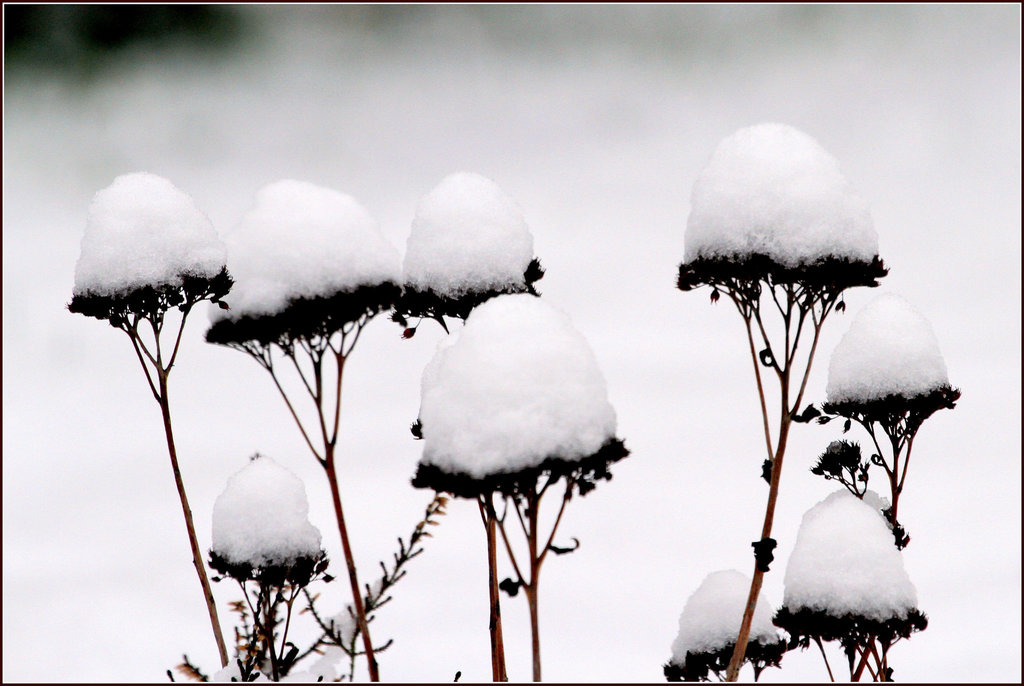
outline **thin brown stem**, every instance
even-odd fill
[[[503,640],[500,601],[500,591],[497,576],[497,517],[489,494],[485,501],[485,496],[481,496],[478,502],[484,522],[487,544],[489,601],[489,629],[492,672],[492,680],[496,682],[503,682],[508,680],[507,676]]]
[[[827,656],[824,650],[822,642],[819,637],[815,637],[814,639],[819,648],[825,664],[829,677],[830,683],[835,681],[832,670],[831,670]]]
[[[567,504],[571,498],[573,482],[567,478],[566,481],[566,490],[562,500],[561,505],[552,528],[550,534],[540,555],[538,562],[538,568],[543,562],[549,552],[557,530],[560,523]]]
[[[533,677],[534,682],[541,682],[541,659],[540,654],[538,593],[539,587],[540,560],[538,554],[539,498],[534,490],[527,494],[529,511],[528,510],[529,529],[528,541],[530,561],[530,582],[526,589],[530,615]]]
[[[272,367],[267,367],[275,386],[283,399],[304,440],[316,459],[323,464],[323,459],[316,448],[315,448],[295,410],[288,396],[283,389]]]
[[[334,458],[334,447],[328,444],[324,466],[331,489],[333,502],[353,597],[353,607],[358,628],[361,633],[371,681],[375,682],[379,681],[379,672],[370,635],[355,565],[345,523],[335,469]]]
[[[789,401],[791,368],[788,364],[784,369],[774,364],[780,378],[781,412],[779,422],[779,436],[772,463],[770,486],[761,536],[761,540],[769,538],[772,530],[781,474],[789,430],[792,422],[792,412]],[[733,653],[727,669],[726,679],[731,682],[737,679],[745,657],[753,618],[763,581],[764,572],[756,561],[750,590]],[[800,404],[809,376],[820,333],[821,321],[816,321],[814,338],[796,399],[796,406]],[[791,360],[795,354],[795,349],[791,351],[789,347],[793,298],[792,293],[788,291],[789,297],[784,318],[786,347],[784,359]],[[767,345],[767,336],[755,306],[752,311]],[[753,360],[756,367],[758,360],[751,347]],[[772,363],[778,363],[772,354]]]
[[[160,389],[159,398],[169,456],[185,522],[194,565],[202,587],[222,667],[228,665],[228,655],[222,632],[212,591],[202,559],[191,512],[178,463],[171,422],[167,389],[167,372],[158,371]]]
[[[768,458],[770,461],[773,457],[773,453],[771,437],[771,433],[765,397],[757,353],[754,345],[750,317],[744,317],[750,351],[753,362],[758,395],[762,414],[764,433]]]

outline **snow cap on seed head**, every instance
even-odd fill
[[[785,572],[784,608],[791,613],[807,610],[840,619],[850,616],[881,622],[896,618],[903,619],[916,609],[916,590],[905,569],[902,555],[894,544],[892,533],[879,510],[845,490],[837,491],[813,507],[804,514]],[[872,495],[872,501],[881,502],[877,495]]]
[[[229,478],[227,486],[215,502],[213,510],[212,551],[229,565],[248,566],[253,568],[286,567],[301,559],[316,560],[321,554],[321,533],[308,519],[309,506],[303,483],[296,475],[269,457],[256,456],[242,469]]]
[[[420,417],[425,448],[420,464],[432,465],[446,472],[480,478],[495,474],[508,474],[539,465],[546,459],[578,460],[596,454],[615,434],[617,417],[607,398],[606,384],[589,345],[564,313],[528,293],[498,296],[475,308],[461,332],[440,348],[423,373]]]
[[[421,291],[431,291],[440,297],[455,298],[470,293],[493,291],[524,291],[528,286],[525,275],[533,257],[533,239],[520,206],[491,180],[475,173],[459,172],[446,177],[419,201],[408,240],[403,270],[406,287]]]
[[[86,227],[75,272],[74,295],[79,296],[122,296],[144,287],[181,287],[183,276],[213,279],[225,268],[225,249],[210,221],[198,208],[192,198],[164,178],[151,173],[139,172],[119,176],[107,187],[96,193],[89,207]]]
[[[949,386],[946,366],[931,325],[910,303],[898,295],[886,294],[873,299],[858,313],[833,353],[830,362],[826,393],[829,403],[870,402],[892,396],[912,398]]]
[[[735,644],[749,593],[751,579],[737,570],[723,570],[709,574],[688,599],[679,620],[679,632],[672,645],[672,664],[684,665],[687,653],[713,653]],[[778,642],[782,638],[772,622],[773,610],[763,594],[758,599],[751,626],[749,640],[763,644]]]
[[[810,265],[823,258],[836,258],[869,264],[878,254],[877,237],[866,203],[854,193],[840,171],[837,161],[807,134],[784,124],[764,123],[739,130],[721,141],[693,186],[685,239],[685,261],[690,262],[699,258],[741,261],[755,255],[765,256],[781,266],[790,268]]]
[[[254,204],[245,214],[236,228],[226,236],[230,269],[236,283],[229,300],[230,311],[215,310],[211,316],[215,320],[279,314],[294,300],[330,297],[338,293],[390,283],[397,284],[401,280],[400,258],[396,249],[389,243],[368,211],[349,195],[304,181],[282,180],[266,185],[257,192]]]

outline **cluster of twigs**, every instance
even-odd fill
[[[739,259],[701,258],[680,265],[676,287],[686,292],[705,285],[711,288],[711,302],[717,302],[723,293],[732,301],[744,322],[758,392],[767,456],[762,472],[770,486],[760,540],[752,542],[755,552],[755,566],[748,600],[726,676],[728,681],[735,681],[744,662],[751,624],[765,574],[769,569],[775,542],[771,535],[782,467],[791,424],[805,417],[799,412],[824,322],[831,311],[846,309],[841,296],[847,287],[873,286],[888,272],[879,258],[867,263],[831,258],[800,267],[786,267],[765,256],[755,255]],[[767,405],[762,366],[773,373],[778,383],[780,408],[775,427],[775,445],[772,439],[772,424]],[[782,338],[770,337],[766,320],[771,312],[777,314],[782,326]],[[798,357],[801,342],[810,338],[808,353]]]

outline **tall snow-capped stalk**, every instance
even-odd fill
[[[369,622],[342,505],[337,466],[342,386],[345,364],[364,326],[378,313],[391,308],[400,291],[400,259],[398,253],[382,235],[375,220],[355,199],[337,191],[301,181],[283,180],[267,185],[257,193],[254,206],[244,215],[237,229],[227,236],[230,265],[237,280],[229,311],[216,313],[206,341],[246,352],[268,371],[306,443],[327,476],[353,597],[352,608],[362,641],[371,680],[379,681],[379,671],[368,627]],[[315,422],[306,423],[281,382],[272,351],[276,350],[287,360],[316,412]]]
[[[419,422],[414,426],[426,445],[412,485],[478,501],[488,537],[488,558],[492,629],[492,671],[499,679],[502,662],[493,620],[501,616],[494,588],[496,574],[491,529],[496,523],[515,575],[498,585],[512,596],[524,589],[530,613],[533,679],[541,679],[539,619],[539,582],[541,567],[549,552],[564,553],[575,550],[552,545],[565,508],[574,491],[584,496],[601,480],[610,480],[609,465],[629,455],[622,441],[614,436],[616,423],[603,378],[586,341],[563,314],[529,294],[501,295],[475,308],[456,342],[441,348],[424,371]],[[544,493],[565,478],[565,493],[550,533],[541,534],[540,505]],[[510,538],[509,509],[513,512],[526,541],[528,566],[515,556]],[[499,518],[493,506],[495,494],[503,495],[505,508]]]
[[[111,185],[96,194],[90,206],[81,252],[76,268],[73,297],[67,308],[72,312],[103,320],[128,335],[152,394],[160,409],[171,467],[185,523],[194,566],[201,585],[222,666],[227,664],[228,656],[209,580],[205,569],[179,464],[173,433],[168,390],[170,372],[177,359],[188,314],[197,303],[206,300],[219,304],[234,283],[224,264],[225,250],[208,218],[200,212],[191,198],[164,178],[148,173],[135,173],[117,177]],[[179,309],[180,318],[169,355],[161,343],[169,310]],[[148,345],[139,329],[145,321],[151,333]]]
[[[459,172],[446,177],[418,202],[403,266],[404,293],[396,307],[395,321],[406,326],[405,337],[410,339],[416,331],[406,318],[435,319],[448,332],[445,316],[465,320],[476,306],[500,294],[526,292],[536,295],[534,283],[543,276],[539,261],[533,257],[533,239],[519,205],[491,180],[471,172]],[[497,569],[497,521],[493,503],[493,493],[479,493],[477,499],[486,534],[489,586],[489,630],[493,681],[507,681]]]
[[[877,254],[877,237],[864,201],[851,191],[836,162],[813,138],[784,124],[763,124],[742,129],[723,140],[694,184],[686,234],[686,261],[680,265],[677,287],[684,291],[710,285],[712,303],[724,293],[732,300],[743,319],[755,374],[767,455],[762,474],[770,485],[760,539],[754,542],[755,566],[748,600],[726,678],[735,682],[744,659],[754,609],[776,544],[771,535],[786,447],[793,421],[809,421],[808,410],[799,414],[822,327],[831,311],[845,307],[840,297],[847,287],[872,286],[887,272]],[[773,370],[779,387],[778,422],[772,422],[761,367]],[[782,325],[767,320],[770,312],[776,312]],[[776,326],[774,337],[767,329]]]

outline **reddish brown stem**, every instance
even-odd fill
[[[486,496],[486,505],[483,497],[478,501],[485,528],[487,543],[489,599],[490,610],[489,617],[489,627],[492,673],[492,680],[496,682],[508,682],[503,641],[499,586],[497,575],[497,520],[493,505],[490,500],[491,496]]]
[[[206,573],[196,535],[192,516],[177,459],[171,423],[167,390],[167,372],[158,368],[157,372],[159,383],[159,401],[161,408],[167,445],[173,473],[186,525],[194,565],[202,587],[222,667],[228,665],[228,656],[211,587]]]
[[[531,635],[533,682],[541,682],[541,668],[538,607],[538,594],[540,565],[541,561],[538,554],[539,498],[534,490],[528,496],[528,510],[529,532],[528,541],[530,561],[530,583],[526,588],[531,626]]]
[[[370,680],[374,682],[379,681],[379,672],[373,649],[356,569],[345,522],[335,468],[334,455],[334,446],[328,443],[324,466],[331,489],[333,503],[339,530],[353,597],[353,607],[358,628],[362,636],[363,645],[367,661]]]

